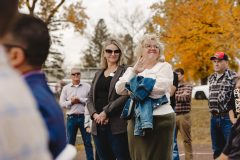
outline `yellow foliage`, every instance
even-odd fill
[[[69,24],[73,24],[75,30],[81,33],[83,33],[83,32],[86,27],[88,17],[85,12],[85,8],[82,7],[82,5],[81,1],[80,1],[73,3],[67,3],[66,4],[67,0],[19,0],[19,6],[20,8],[25,7],[27,8],[30,14],[39,16],[39,17],[47,23],[49,27],[57,28],[55,27],[58,26],[65,27]],[[64,22],[67,25],[63,25]]]
[[[167,0],[163,3],[157,3],[152,6],[152,10],[157,14],[153,15],[152,24],[155,28],[155,32],[159,32],[161,36],[161,40],[165,46],[165,52],[166,60],[172,63],[176,67],[182,67],[186,70],[187,76],[189,80],[196,80],[203,79],[210,75],[213,71],[211,61],[208,59],[217,51],[222,51],[227,53],[231,59],[230,64],[232,68],[236,69],[236,64],[234,61],[234,56],[238,55],[240,44],[240,6],[233,1],[219,0],[218,1],[210,0],[201,1],[197,0]]]
[[[73,24],[74,24],[75,28],[75,30],[81,33],[83,33],[83,29],[86,28],[86,24],[87,24],[86,20],[89,18],[84,11],[86,9],[82,7],[82,3],[80,2],[75,3],[77,4],[72,4],[66,8],[64,9],[67,11],[65,15],[66,19]]]

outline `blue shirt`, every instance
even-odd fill
[[[61,109],[54,96],[47,84],[46,78],[44,74],[39,71],[35,72],[31,72],[24,75],[24,77],[34,97],[37,102],[37,105],[40,112],[44,120],[48,130],[49,136],[49,149],[54,159],[58,156],[58,155],[65,147],[67,143],[66,137],[66,133],[63,114]]]

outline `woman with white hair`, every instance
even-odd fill
[[[137,55],[138,59],[133,68],[130,66],[116,84],[116,90],[118,94],[125,95],[132,95],[129,97],[134,97],[133,100],[135,105],[133,109],[134,114],[128,122],[128,136],[130,155],[132,160],[144,160],[148,159],[161,160],[172,160],[172,152],[173,134],[175,123],[175,114],[170,104],[170,86],[172,85],[173,79],[172,68],[170,64],[166,62],[159,62],[162,54],[162,49],[157,37],[152,34],[146,34],[138,44],[135,53]],[[138,87],[136,83],[140,84]],[[143,91],[147,89],[147,92]],[[126,86],[131,86],[127,88]],[[143,95],[148,95],[144,97]]]

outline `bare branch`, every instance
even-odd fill
[[[31,8],[29,0],[26,0],[26,3],[27,7],[31,13]]]
[[[56,13],[59,8],[64,4],[65,0],[61,0],[57,6],[49,13],[51,13],[47,19],[46,23],[49,24],[52,18]]]
[[[117,25],[124,31],[130,34],[133,38],[136,37],[148,22],[149,21],[149,17],[148,19],[147,16],[145,20],[144,15],[142,11],[141,10],[140,6],[136,6],[138,7],[135,7],[133,12],[131,13],[129,13],[127,8],[125,6],[124,11],[122,14],[117,14],[114,12],[110,13],[110,16]],[[114,5],[110,3],[110,5],[113,5],[110,7],[114,9],[112,10],[117,10]]]
[[[32,13],[29,13],[33,15],[34,14],[34,10],[37,2],[39,0],[33,0],[32,9]]]
[[[35,7],[38,0],[33,0],[32,6],[30,3],[30,0],[26,0],[26,4],[30,14],[31,15],[35,14],[34,13]]]

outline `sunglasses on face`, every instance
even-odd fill
[[[105,52],[109,54],[112,54],[114,51],[114,54],[120,54],[122,52],[118,49],[116,50],[106,49]]]
[[[73,73],[70,75],[75,76],[79,76],[81,74],[79,73]]]

